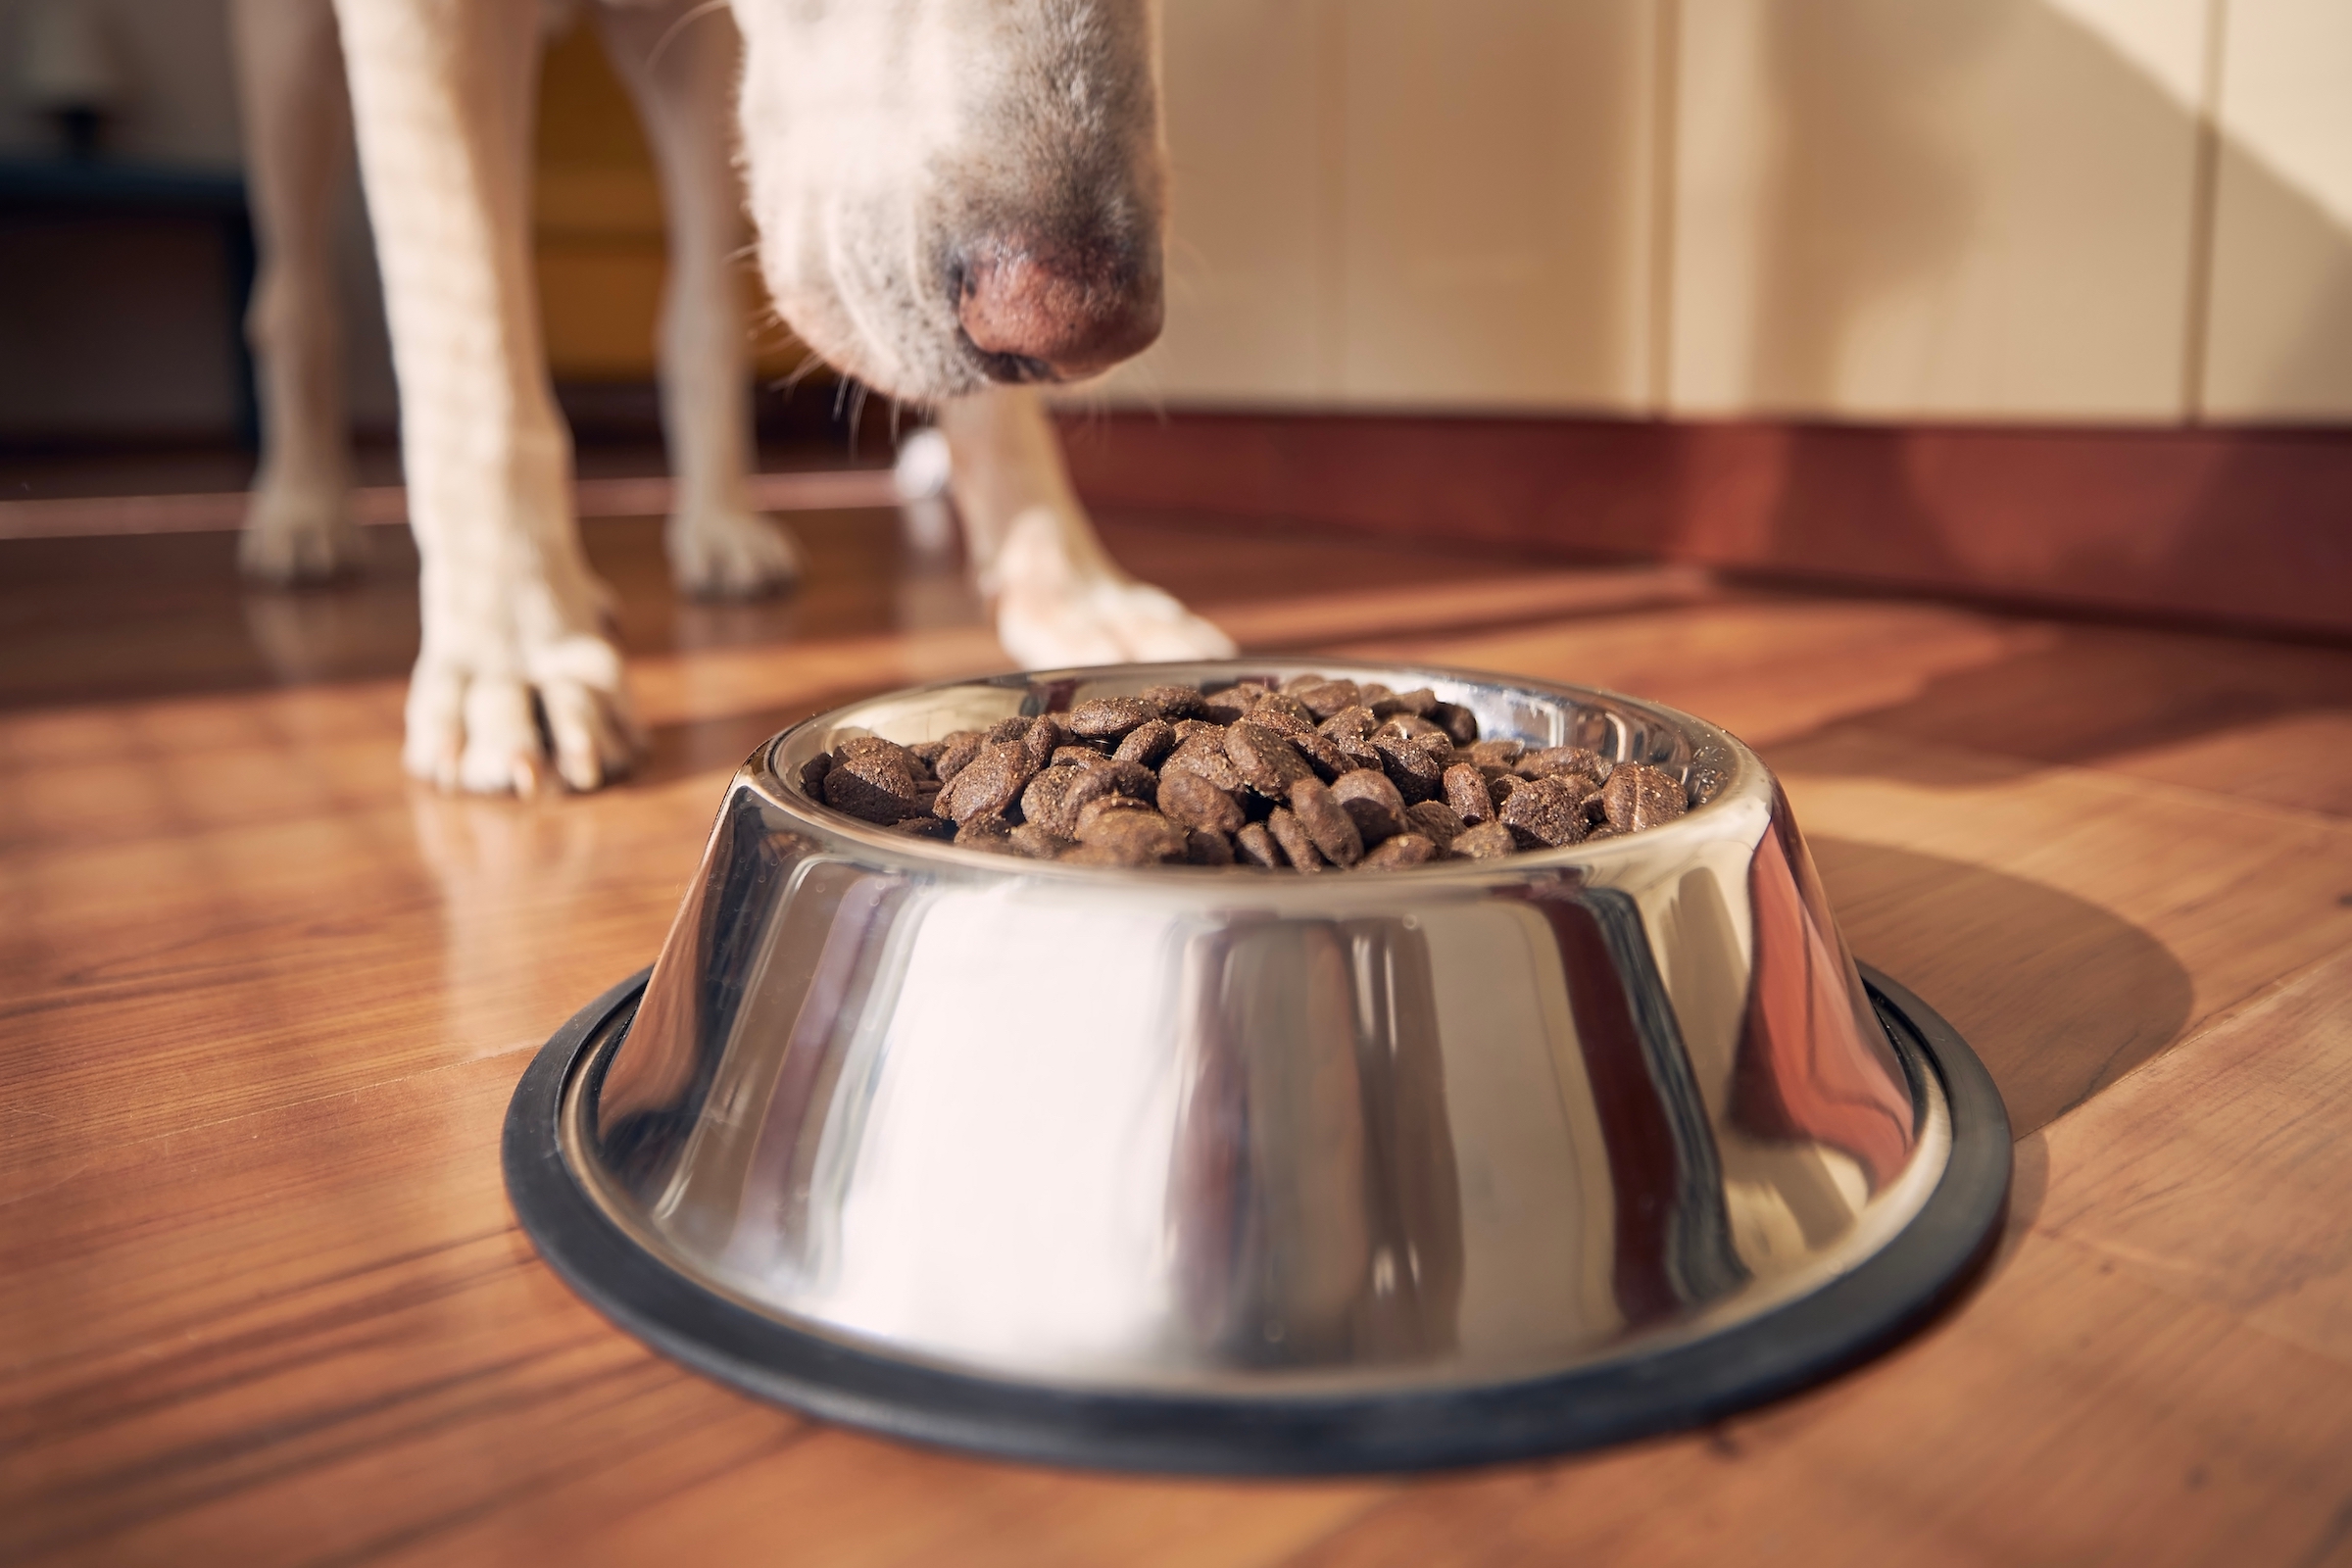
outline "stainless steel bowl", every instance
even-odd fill
[[[740,769],[660,961],[576,1018],[532,1067],[509,1117],[508,1172],[520,1215],[556,1266],[623,1325],[705,1370],[822,1414],[927,1440],[1071,1462],[1227,1470],[1325,1470],[1465,1462],[1591,1443],[1691,1421],[1817,1378],[1903,1331],[1966,1274],[1997,1223],[2009,1170],[2007,1126],[1982,1067],[1941,1022],[1889,981],[1866,988],[1831,917],[1784,794],[1752,752],[1707,722],[1629,697],[1442,670],[1261,661],[1104,668],[951,683],[846,707],[776,736]],[[909,743],[1171,680],[1213,683],[1308,669],[1436,692],[1477,713],[1483,735],[1589,745],[1685,777],[1690,814],[1639,835],[1503,859],[1319,876],[1180,867],[1126,871],[1027,861],[892,834],[815,805],[792,783],[806,760],[857,732]]]

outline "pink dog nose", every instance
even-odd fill
[[[957,274],[956,313],[966,338],[982,354],[987,374],[994,380],[1009,382],[1068,380],[1095,373],[1136,354],[1157,338],[1162,325],[1162,299],[1156,270],[1148,270],[1110,254],[1002,244],[978,249]]]

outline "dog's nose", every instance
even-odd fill
[[[954,275],[956,311],[965,336],[980,355],[990,379],[1005,382],[1059,381],[1091,375],[1138,353],[1158,337],[1162,322],[1162,297],[1157,273],[1113,251],[1074,250],[1007,243],[976,248]]]

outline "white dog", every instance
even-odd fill
[[[757,591],[798,570],[790,540],[745,503],[750,442],[745,351],[728,270],[740,206],[727,156],[739,137],[764,277],[787,321],[833,364],[889,396],[934,405],[953,452],[954,495],[1008,653],[1027,665],[1218,656],[1233,646],[1217,629],[1114,567],[1075,499],[1034,384],[1094,374],[1149,344],[1159,330],[1164,186],[1152,0],[731,0],[745,45],[738,121],[731,103],[733,39],[696,26],[686,0],[597,5],[598,23],[645,120],[665,185],[671,267],[661,343],[664,418],[680,487],[667,542],[682,584],[702,591]],[[555,409],[538,334],[526,215],[541,0],[236,0],[236,29],[264,262],[253,320],[265,390],[266,458],[242,553],[249,570],[281,581],[327,572],[350,559],[345,438],[327,287],[327,225],[347,124],[356,130],[400,384],[409,509],[422,563],[423,642],[408,697],[406,766],[447,787],[492,792],[537,788],[549,760],[571,787],[592,788],[625,767],[636,746],[617,652],[603,631],[604,589],[587,566],[569,502],[569,437]],[[332,71],[338,26],[350,96]]]

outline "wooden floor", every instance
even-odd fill
[[[528,1055],[571,1010],[655,953],[733,762],[775,727],[857,693],[997,662],[955,564],[922,563],[873,514],[806,520],[817,586],[779,605],[676,604],[649,522],[596,524],[591,549],[617,585],[655,752],[638,779],[602,795],[523,804],[436,798],[397,773],[400,680],[416,632],[410,558],[388,529],[374,576],[311,597],[239,590],[224,535],[0,544],[0,1562],[139,1564],[1276,1565],[2352,1563],[2352,650],[2028,619],[1913,603],[1722,588],[1701,577],[1125,525],[1113,547],[1222,618],[1246,644],[1422,659],[1617,686],[1716,717],[1758,745],[1785,779],[1855,949],[1941,1007],[1989,1060],[2021,1137],[2011,1233],[1982,1285],[1920,1339],[1834,1385],[1704,1432],[1563,1462],[1401,1482],[1233,1486],[1061,1474],[925,1453],[804,1422],[681,1372],[610,1328],[542,1268],[507,1209],[496,1157],[502,1109]]]

